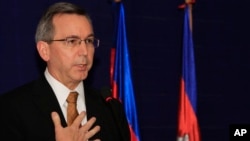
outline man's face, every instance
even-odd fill
[[[53,41],[49,46],[49,58],[47,62],[49,71],[57,80],[61,82],[69,88],[73,88],[77,85],[88,76],[88,72],[91,68],[93,63],[94,50],[94,46],[87,46],[83,40],[80,45],[77,45],[73,47],[69,47],[65,41]],[[94,37],[93,30],[91,25],[89,21],[86,17],[74,14],[62,14],[54,17],[53,24],[55,28],[55,32],[53,40],[64,39],[70,37],[74,37],[79,38],[84,40],[87,39],[93,39]]]

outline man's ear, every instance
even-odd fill
[[[49,59],[49,54],[50,52],[48,43],[43,41],[38,41],[37,44],[37,50],[40,56],[43,60],[47,62]]]

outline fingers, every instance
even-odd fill
[[[86,115],[86,112],[81,112],[74,121],[72,125],[64,128],[62,127],[60,118],[57,112],[52,112],[51,115],[52,120],[55,127],[56,139],[59,140],[63,139],[66,140],[72,140],[83,141],[87,140],[92,137],[98,132],[100,131],[100,126],[95,126],[95,127],[91,129],[96,120],[96,119],[97,118],[93,117],[82,126],[79,127],[79,124],[80,126],[83,119]],[[101,141],[98,139],[96,139],[92,141]]]
[[[60,118],[57,112],[52,112],[51,115],[51,117],[53,121],[55,128],[62,127],[61,124]]]
[[[100,126],[95,126],[95,127],[86,133],[85,137],[88,139],[95,135],[96,133],[100,131]],[[94,140],[97,141],[101,141],[98,139]]]
[[[78,127],[79,127],[79,124],[80,126],[82,121],[86,115],[86,112],[82,111],[76,118],[73,122],[72,125]]]
[[[87,140],[90,141],[102,141],[99,139],[95,139],[93,140]]]
[[[96,120],[96,119],[97,118],[93,117],[81,128],[84,128],[80,130],[83,130],[88,131],[92,126]]]
[[[100,126],[96,126],[90,130],[90,129],[93,125],[96,120],[95,116],[94,118],[93,116],[86,124],[81,127],[79,133],[80,131],[81,135],[85,140],[90,138],[96,134],[96,133],[100,131]]]

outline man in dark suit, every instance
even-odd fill
[[[83,80],[87,79],[88,73],[92,66],[95,48],[99,46],[99,40],[95,38],[90,18],[88,14],[82,9],[70,3],[66,3],[60,2],[49,7],[42,17],[38,25],[35,38],[36,38],[37,48],[40,57],[46,62],[47,66],[42,77],[2,95],[0,99],[0,134],[1,140],[20,141],[81,141],[92,141],[96,139],[103,141],[130,141],[129,127],[121,104],[118,100],[112,99],[111,102],[105,100],[108,94],[102,95],[102,91],[89,88],[85,86]],[[68,103],[67,98],[70,92],[78,92],[77,102],[77,110],[80,114],[76,119],[72,125],[68,125],[67,109]]]

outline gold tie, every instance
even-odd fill
[[[76,107],[76,103],[78,95],[78,93],[76,92],[70,92],[70,94],[68,96],[66,101],[68,102],[67,113],[67,123],[69,127],[73,122],[75,119],[79,114]]]

